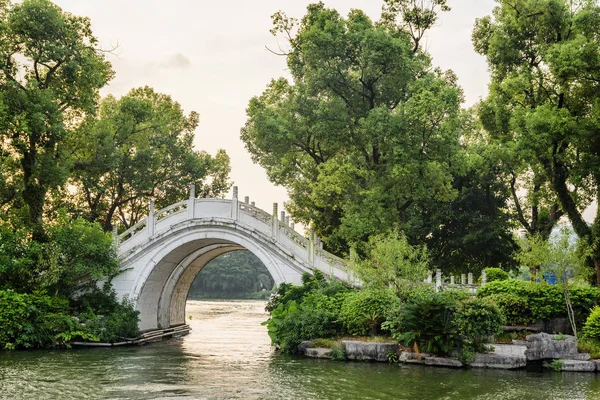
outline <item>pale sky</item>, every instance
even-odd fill
[[[224,148],[231,158],[231,179],[239,188],[241,198],[248,196],[261,208],[270,212],[273,202],[283,203],[288,198],[285,189],[271,184],[260,166],[253,164],[239,137],[240,131],[246,120],[245,109],[251,97],[261,94],[271,79],[288,75],[284,58],[271,54],[264,47],[277,48],[278,40],[270,34],[271,23],[270,16],[279,9],[299,19],[304,15],[306,7],[312,1],[298,0],[211,1],[197,0],[53,0],[66,11],[91,18],[93,29],[103,48],[108,49],[118,46],[113,55],[108,55],[117,76],[101,93],[121,96],[136,87],[148,85],[160,92],[171,95],[188,112],[193,110],[200,113],[200,123],[196,133],[195,146],[214,155],[218,148]],[[493,0],[449,0],[452,11],[443,14],[437,25],[430,33],[425,46],[432,55],[434,65],[455,71],[466,96],[466,105],[471,105],[484,96],[487,90],[488,74],[485,59],[474,52],[470,38],[475,19],[490,14],[495,4]],[[345,16],[351,8],[363,9],[373,19],[379,19],[382,1],[370,0],[327,0],[325,5],[336,9]]]

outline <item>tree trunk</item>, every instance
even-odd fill
[[[600,286],[600,257],[595,256],[592,260],[594,265],[596,280],[596,285]]]

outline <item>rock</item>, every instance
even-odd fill
[[[412,352],[405,351],[400,354],[399,358],[399,362],[408,363],[420,364],[424,364],[424,358],[429,357],[431,357],[429,355],[425,353],[421,353],[421,360],[419,360],[416,353]]]
[[[585,361],[589,361],[591,357],[589,353],[577,353],[566,358],[564,359],[572,360]]]
[[[567,359],[577,354],[577,345],[574,337],[569,335],[563,335],[561,340],[556,340],[556,335],[553,335],[545,333],[539,333],[526,336],[526,344],[527,348],[525,355],[528,361],[547,359]]]
[[[309,348],[313,347],[313,342],[311,341],[302,341],[297,347],[298,352],[302,354],[304,354],[306,349]]]
[[[527,363],[526,357],[524,355],[518,356],[505,355],[501,354],[490,353],[488,354],[476,354],[470,366],[474,368],[482,368],[505,369],[513,369],[524,368]]]
[[[598,371],[600,371],[600,360],[593,360],[590,362],[593,362],[595,364],[597,372]]]
[[[517,357],[525,357],[525,351],[527,350],[527,346],[523,343],[524,344],[496,344],[490,345],[494,348],[492,353],[498,355],[502,356]]]
[[[430,355],[426,353],[421,353],[421,360],[419,360],[416,353],[410,352],[402,352],[399,357],[399,362],[414,364],[420,364],[432,366],[451,367],[455,368],[459,368],[463,366],[461,362],[453,358],[437,357]]]
[[[397,353],[397,343],[380,343],[372,342],[350,341],[342,341],[341,343],[346,353],[347,360],[368,360],[384,362],[388,361],[388,353]]]
[[[562,363],[560,371],[577,372],[592,372],[596,370],[596,364],[591,361],[567,360],[555,360]],[[544,367],[552,369],[552,366],[549,364],[545,364]]]
[[[304,355],[308,357],[315,358],[331,358],[331,349],[327,348],[306,348],[304,352]]]
[[[436,357],[425,358],[424,363],[426,365],[446,367],[460,368],[464,365],[459,361],[457,360],[452,358]]]

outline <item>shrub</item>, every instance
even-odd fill
[[[456,328],[453,322],[453,314],[457,306],[456,301],[447,296],[443,296],[439,294],[434,294],[430,296],[418,296],[402,306],[397,316],[390,319],[383,324],[384,328],[389,330],[393,338],[408,346],[415,346],[416,350],[436,354],[448,354],[456,343],[457,335]]]
[[[348,334],[357,336],[374,335],[381,331],[381,324],[385,321],[385,317],[389,310],[399,307],[399,300],[395,294],[388,290],[362,290],[353,293],[345,298],[341,308],[339,318],[344,328]]]
[[[499,294],[504,294],[510,296],[495,296],[496,300],[505,314],[508,324],[515,325],[533,323],[539,319],[547,320],[552,318],[566,315],[566,310],[563,293],[559,287],[541,283],[529,282],[513,280],[499,281],[492,282],[480,288],[477,294],[478,299]],[[518,313],[511,310],[508,304],[512,304],[521,309]]]
[[[510,325],[526,325],[535,322],[536,318],[532,314],[526,298],[512,293],[495,293],[482,299],[488,299],[492,301],[496,304],[503,315],[507,324]]]
[[[600,306],[595,306],[592,310],[584,325],[583,329],[583,333],[585,337],[593,340],[600,341]]]
[[[460,302],[454,315],[454,323],[459,334],[463,355],[469,353],[484,351],[484,344],[488,338],[501,332],[505,321],[501,311],[495,303],[487,299],[467,299]]]
[[[499,268],[495,268],[491,267],[490,268],[486,268],[484,269],[486,273],[487,282],[489,282],[509,280],[509,273]]]

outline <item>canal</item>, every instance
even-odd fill
[[[461,370],[353,362],[341,363],[323,360],[301,359],[276,355],[270,347],[266,329],[259,324],[267,318],[262,301],[190,301],[187,310],[192,331],[189,336],[147,346],[107,349],[88,349],[69,351],[29,351],[0,353],[0,399],[319,399],[527,399],[600,399],[600,376],[590,374],[485,370]]]

